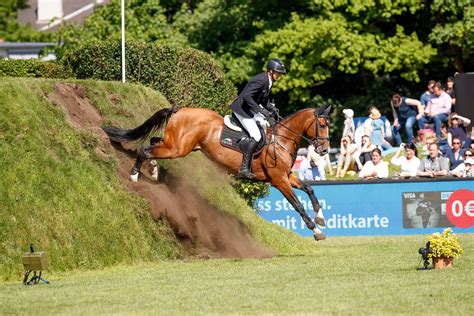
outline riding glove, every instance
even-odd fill
[[[270,126],[274,126],[276,123],[276,121],[273,117],[269,116],[271,117],[267,117],[266,120],[269,124]]]
[[[263,116],[267,118],[273,115],[272,114],[272,113],[267,110],[268,109],[262,108],[258,111],[263,115]]]

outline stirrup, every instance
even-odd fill
[[[258,178],[252,172],[248,171],[239,171],[238,175],[237,173],[237,178],[244,179],[254,180]]]

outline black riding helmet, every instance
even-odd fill
[[[272,70],[279,73],[284,74],[288,73],[283,62],[277,58],[272,58],[267,64],[267,70]]]

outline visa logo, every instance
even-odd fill
[[[406,199],[410,199],[408,198],[414,199],[415,197],[415,193],[403,193],[403,197]]]

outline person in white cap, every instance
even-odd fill
[[[474,177],[474,158],[468,158],[467,160],[466,158],[465,164],[464,177]]]
[[[355,126],[353,118],[354,114],[353,110],[351,109],[345,109],[341,112],[343,112],[345,116],[344,127],[342,137],[349,136],[352,138],[350,139],[354,139]]]

